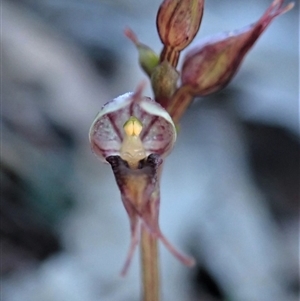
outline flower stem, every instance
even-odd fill
[[[168,47],[165,46],[163,49],[161,54],[160,57],[161,62],[165,61],[165,60],[169,62],[172,67],[176,68],[179,59],[180,51],[175,50],[174,48]]]
[[[194,96],[191,94],[189,86],[181,86],[175,93],[172,97],[172,101],[171,101],[169,106],[165,107],[172,118],[174,123],[177,125],[181,117],[185,112],[187,108],[193,100]]]
[[[142,275],[143,286],[142,295],[142,301],[158,301],[160,300],[159,296],[160,292],[159,283],[160,279],[159,278],[159,265],[157,243],[157,238],[150,233],[145,227],[146,226],[142,225],[141,240],[141,253]]]

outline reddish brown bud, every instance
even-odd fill
[[[188,86],[190,92],[194,95],[203,96],[217,91],[227,85],[238,69],[244,57],[262,33],[275,17],[285,13],[293,7],[293,2],[283,8],[283,0],[275,0],[267,10],[263,16],[257,22],[239,30],[221,34],[217,36],[207,39],[187,54],[182,69],[181,78],[183,86]]]
[[[179,52],[191,43],[199,29],[202,18],[203,12],[204,0],[164,0],[158,11],[157,18],[157,29],[161,40],[164,45],[165,46],[161,55],[161,61],[166,59],[174,66],[176,66],[178,60]]]

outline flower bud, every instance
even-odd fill
[[[164,0],[158,11],[157,18],[157,29],[161,40],[164,45],[165,46],[161,55],[161,61],[166,59],[174,66],[176,66],[178,60],[179,52],[191,43],[199,29],[202,18],[203,12],[204,0]]]
[[[157,18],[157,27],[159,35],[161,40],[164,45],[169,46],[177,50],[181,50],[185,48],[193,39],[197,33],[200,26],[201,21],[203,13],[204,0],[165,0],[161,5],[158,11]]]
[[[151,48],[146,45],[139,42],[136,36],[133,31],[127,28],[124,32],[124,33],[135,45],[138,51],[139,55],[139,61],[140,65],[145,72],[150,78],[153,71],[153,70],[159,63],[159,57]]]
[[[275,17],[285,13],[293,7],[293,2],[282,8],[284,0],[275,0],[258,22],[239,30],[221,34],[210,38],[204,41],[199,45],[188,53],[184,60],[181,76],[182,86],[188,86],[190,92],[194,95],[203,96],[217,91],[226,86],[235,74],[239,67],[244,57],[256,41],[261,34]]]
[[[170,65],[167,61],[164,61],[154,69],[151,78],[151,82],[156,101],[163,105],[162,101],[163,99],[167,99],[167,100],[172,96],[175,91],[177,87],[177,83],[179,76],[179,75],[175,68]]]

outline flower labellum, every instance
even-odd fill
[[[122,201],[130,220],[131,234],[131,241],[129,251],[121,275],[126,274],[136,247],[139,241],[141,223],[156,238],[161,240],[174,256],[187,265],[192,265],[195,260],[182,254],[174,248],[164,236],[159,228],[158,221],[160,194],[159,182],[163,160],[172,150],[176,137],[176,129],[170,116],[160,105],[151,99],[141,95],[142,87],[139,87],[135,93],[128,93],[118,97],[104,105],[91,126],[89,136],[92,150],[100,159],[110,164],[114,173],[121,195]]]
[[[263,16],[257,22],[239,30],[221,34],[210,38],[204,41],[199,45],[188,53],[184,61],[181,74],[182,86],[188,86],[190,92],[195,96],[203,96],[217,91],[226,86],[235,74],[245,56],[261,34],[276,16],[278,16],[290,10],[294,5],[292,2],[283,8],[283,0],[275,0],[267,10]]]

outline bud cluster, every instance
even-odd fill
[[[156,101],[162,105],[170,114],[176,124],[194,97],[207,95],[218,91],[226,86],[235,75],[247,53],[274,18],[288,11],[293,8],[294,2],[284,6],[284,0],[275,0],[257,22],[238,30],[223,33],[204,39],[189,51],[184,59],[181,71],[176,70],[180,52],[190,44],[199,30],[203,14],[204,0],[164,0],[160,6],[157,15],[156,23],[159,36],[163,44],[163,48],[159,57],[147,46],[140,43],[132,32],[127,30],[125,34],[135,43],[139,51],[140,63],[143,69],[150,78]],[[178,78],[181,79],[178,87]]]

